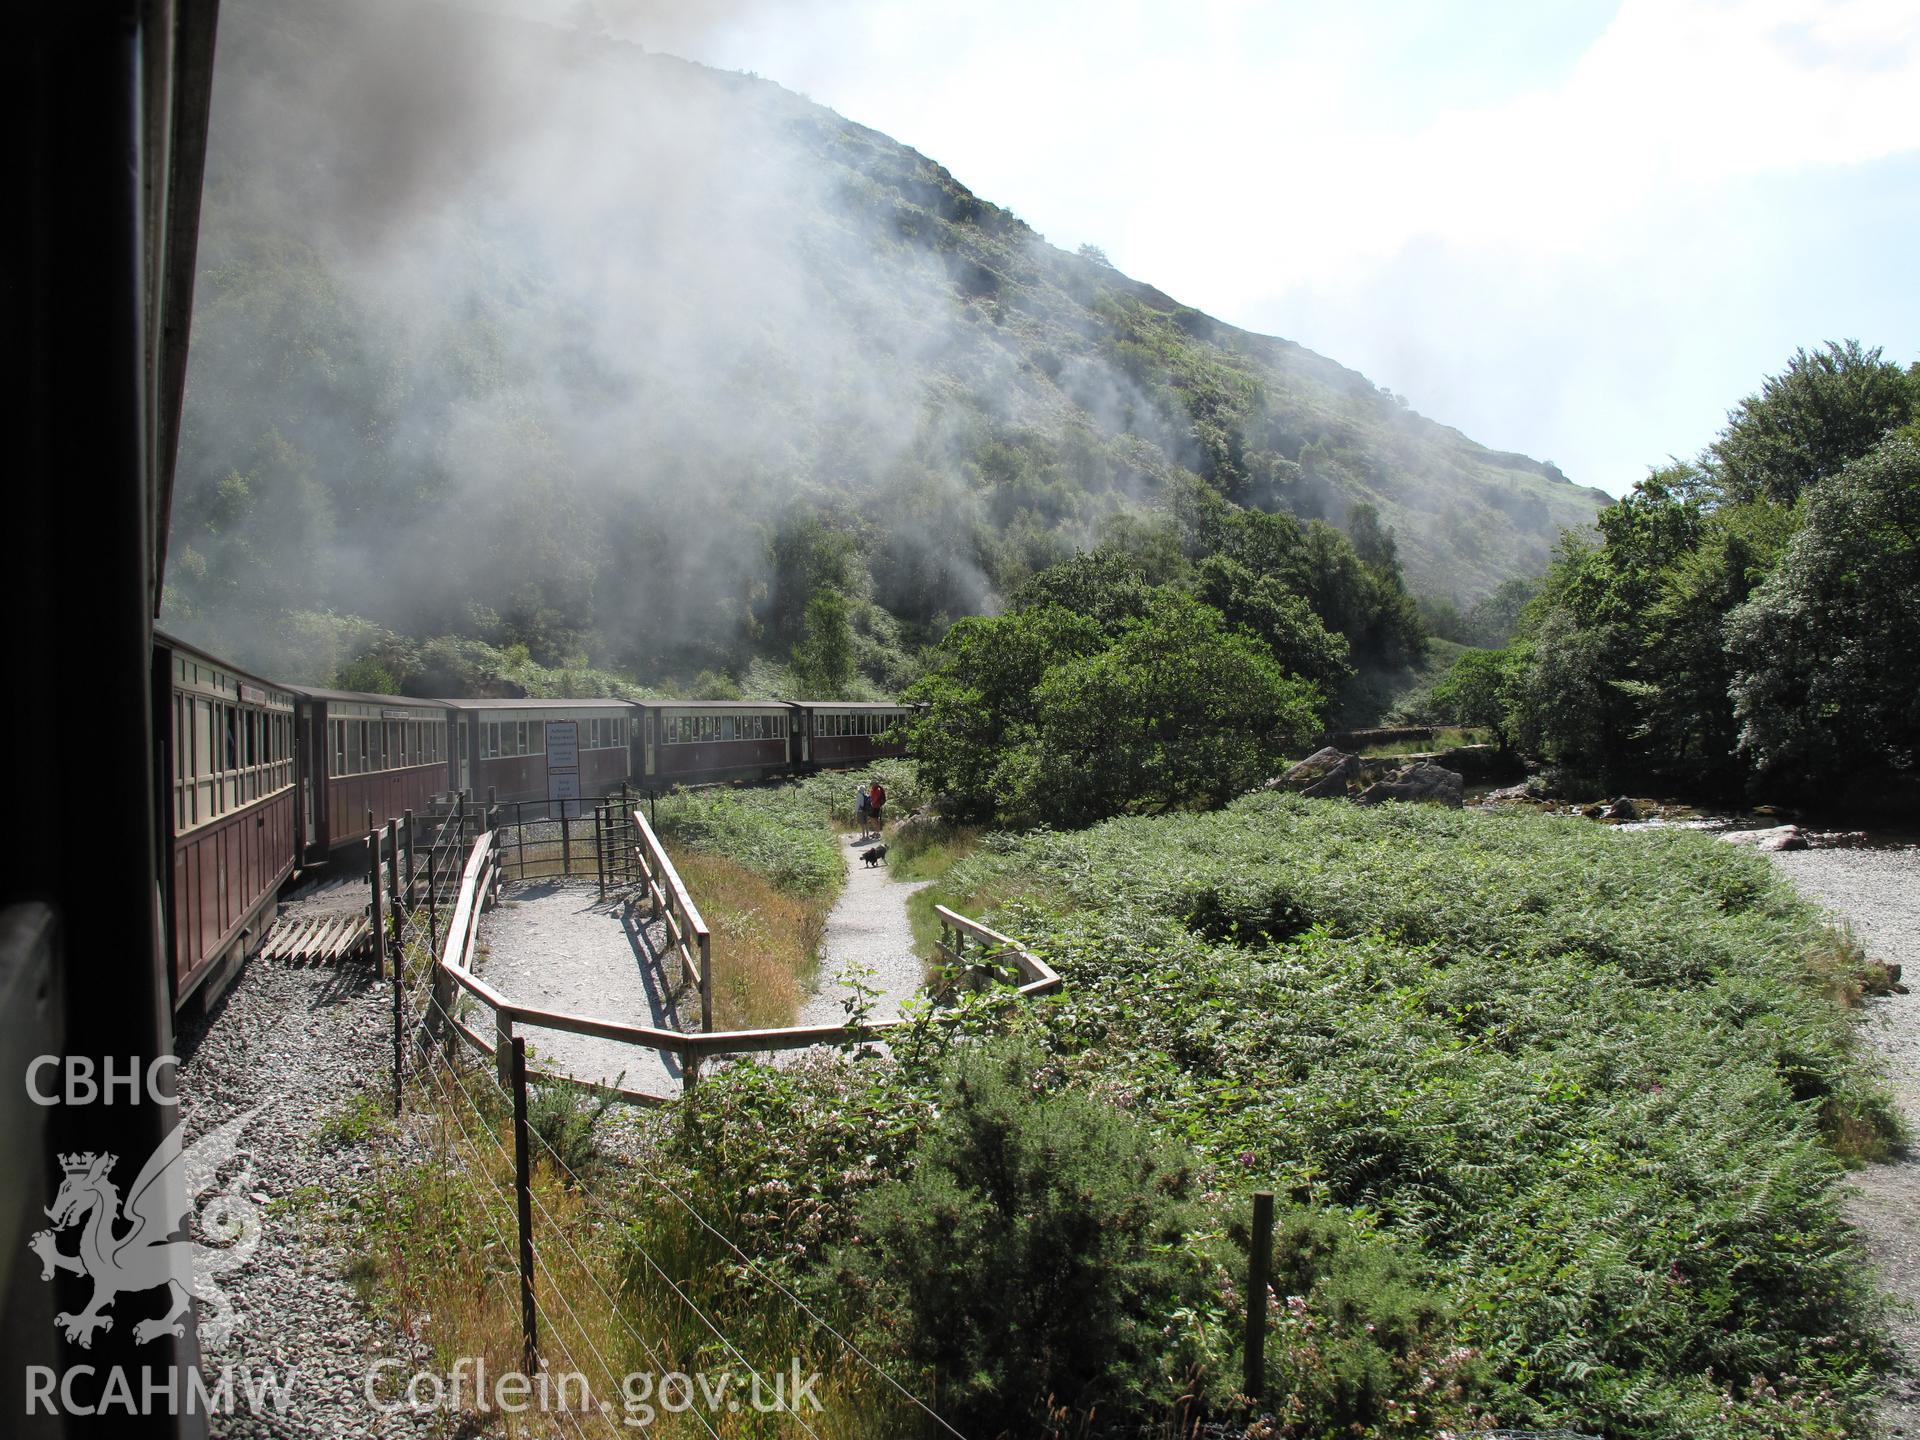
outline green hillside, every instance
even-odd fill
[[[749,674],[804,644],[807,601],[825,585],[845,593],[863,683],[888,689],[911,674],[913,653],[958,616],[992,610],[1032,573],[1158,509],[1185,471],[1236,503],[1346,526],[1356,501],[1376,507],[1413,590],[1470,604],[1510,577],[1541,571],[1561,527],[1588,525],[1605,497],[1526,457],[1492,451],[1410,411],[1360,375],[1290,342],[1228,327],[1087,255],[1060,251],[926,157],[766,81],[716,71],[624,44],[426,5],[234,3],[223,7],[187,408],[169,564],[168,624],[275,672],[335,670],[363,634],[458,637],[554,667],[597,667],[648,685]]]

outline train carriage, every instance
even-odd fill
[[[629,702],[607,699],[521,699],[464,700],[448,702],[455,712],[456,755],[465,761],[461,783],[483,798],[490,792],[498,803],[516,803],[601,797],[629,779],[636,710]],[[572,765],[550,763],[550,736],[554,745],[573,741]],[[556,723],[571,722],[571,729],[549,730]],[[551,772],[573,777],[556,781]]]
[[[166,818],[163,851],[171,884],[163,890],[163,916],[170,958],[169,978],[176,1006],[227,972],[259,930],[263,916],[295,864],[296,752],[296,694],[156,631],[152,660],[155,709],[165,719],[156,728]]]
[[[913,714],[909,707],[889,702],[789,701],[797,716],[798,758],[807,768],[853,767],[871,760],[905,755],[905,723]]]
[[[364,840],[371,822],[377,825],[410,809],[423,814],[434,797],[454,788],[449,751],[449,702],[357,692],[304,688],[299,698],[301,772],[299,832],[303,858],[308,864],[324,861],[332,851]]]
[[[800,757],[793,748],[795,713],[790,704],[777,701],[638,701],[639,731],[635,741],[634,773],[638,785],[655,791],[672,785],[767,777],[800,768]]]

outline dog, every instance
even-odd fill
[[[870,868],[880,864],[884,864],[888,849],[887,845],[883,843],[870,848],[861,854],[862,861]]]

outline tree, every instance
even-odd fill
[[[1710,450],[1712,470],[1727,495],[1736,500],[1768,499],[1791,506],[1806,489],[1872,449],[1888,431],[1906,423],[1916,415],[1916,390],[1899,366],[1882,360],[1879,348],[1864,350],[1858,341],[1829,342],[1819,351],[1797,350],[1784,373],[1767,379],[1759,393],[1746,398],[1730,414],[1727,428]]]
[[[804,615],[802,640],[793,653],[792,663],[797,676],[809,693],[822,698],[840,698],[853,675],[853,641],[847,598],[837,590],[821,589],[808,603]]]
[[[1296,748],[1318,730],[1323,696],[1310,682],[1285,675],[1263,642],[1230,629],[1220,613],[1172,586],[1150,591],[1140,612],[1105,628],[1093,617],[1050,604],[957,624],[935,652],[927,673],[907,693],[926,707],[911,726],[910,746],[929,785],[948,794],[958,814],[1016,824],[1083,824],[1124,810],[1223,800],[1259,782],[1287,750]]]
[[[1041,606],[996,617],[971,617],[957,622],[934,650],[926,673],[907,691],[906,698],[925,707],[910,724],[909,747],[929,788],[948,796],[955,814],[980,819],[1011,816],[1018,804],[1031,804],[1038,781],[1038,690],[1050,667],[1062,661],[1099,652],[1108,640],[1096,621],[1057,606]]]
[[[1432,701],[1437,717],[1445,722],[1492,729],[1503,749],[1508,744],[1510,731],[1508,715],[1513,667],[1512,658],[1506,650],[1470,649],[1463,651],[1445,676],[1433,686]]]
[[[1239,562],[1224,556],[1213,556],[1200,564],[1195,594],[1234,625],[1262,640],[1283,671],[1314,683],[1323,697],[1332,698],[1353,672],[1348,660],[1350,649],[1345,637],[1329,632],[1304,598],[1290,591],[1273,575],[1256,576]]]
[[[1864,763],[1912,776],[1920,751],[1920,690],[1912,667],[1920,649],[1920,429],[1908,428],[1809,492],[1804,521],[1772,575],[1727,619],[1725,632],[1735,669],[1732,694],[1741,747],[1763,773],[1813,786],[1839,782]]]
[[[1311,684],[1285,675],[1262,644],[1227,629],[1219,612],[1175,590],[1157,592],[1144,615],[1123,625],[1117,640],[1102,651],[1052,666],[1036,691],[1040,764],[1025,808],[1056,824],[1079,825],[1133,808],[1162,808],[1197,802],[1219,803],[1254,786],[1318,729],[1320,694]]]

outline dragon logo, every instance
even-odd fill
[[[239,1137],[260,1109],[256,1106],[186,1148],[181,1126],[174,1126],[132,1182],[122,1214],[119,1189],[110,1179],[119,1156],[89,1152],[60,1156],[65,1178],[46,1213],[54,1227],[35,1233],[28,1245],[42,1260],[44,1281],[63,1271],[90,1276],[95,1284],[90,1301],[79,1314],[59,1313],[54,1320],[69,1340],[90,1349],[95,1331],[111,1331],[114,1317],[103,1313],[120,1296],[167,1287],[170,1307],[163,1316],[138,1322],[132,1329],[136,1342],[145,1343],[162,1334],[184,1336],[182,1316],[192,1298],[217,1309],[211,1320],[202,1314],[199,1333],[208,1344],[222,1344],[234,1328],[233,1304],[218,1283],[221,1275],[244,1263],[258,1247],[261,1226],[258,1209],[244,1194],[252,1179],[252,1155],[239,1147]],[[216,1246],[174,1236],[181,1223],[237,1156],[242,1163],[224,1192],[215,1194],[198,1212],[198,1230]],[[77,1251],[68,1254],[57,1247],[57,1232],[82,1226]]]

